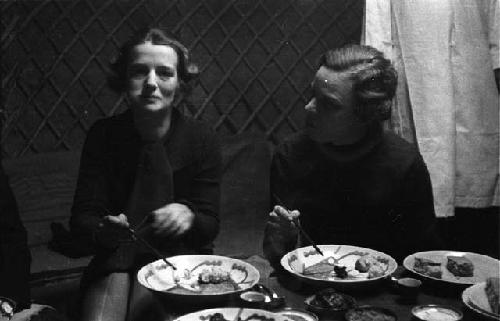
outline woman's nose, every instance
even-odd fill
[[[304,107],[306,111],[311,112],[316,112],[317,103],[316,98],[312,98]]]
[[[145,89],[154,90],[158,87],[155,71],[150,71],[146,77],[144,85]]]

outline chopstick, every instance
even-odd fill
[[[141,243],[157,256],[160,259],[169,266],[171,267],[175,270],[177,270],[176,266],[170,262],[154,247],[150,244],[143,238],[136,233],[134,229],[130,228],[128,228],[133,240]]]
[[[301,233],[306,239],[320,255],[324,256],[324,254],[308,234],[302,227],[298,218],[293,218],[292,221],[294,225],[298,228]],[[290,212],[288,209],[276,194],[273,194],[273,196],[276,200],[280,206],[282,206],[289,214]]]
[[[234,321],[239,321],[242,313],[243,312],[243,308],[240,307],[238,311],[233,320]]]
[[[131,236],[134,241],[138,241],[139,242],[146,247],[152,252],[160,259],[169,266],[173,268],[175,270],[177,269],[174,264],[173,264],[167,260],[166,259],[157,249],[150,244],[143,238],[139,235],[137,234],[135,230],[129,227],[127,229]],[[139,227],[143,225],[146,221],[148,217],[149,216],[145,216],[143,220],[139,223],[137,227]],[[110,210],[105,207],[103,207],[104,211],[109,215],[113,215],[113,214]]]

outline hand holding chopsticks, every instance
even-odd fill
[[[284,218],[291,221],[291,222],[300,232],[303,236],[313,247],[317,252],[323,256],[324,256],[324,254],[308,234],[301,226],[299,218],[298,213],[294,213],[294,211],[290,211],[287,209],[276,195],[274,195],[274,197],[284,211],[286,213],[284,213],[278,209],[275,213]]]
[[[158,249],[153,246],[136,232],[137,231],[130,227],[126,217],[124,214],[114,215],[108,210],[106,208],[105,210],[108,215],[104,217],[102,225],[106,224],[115,226],[114,229],[115,230],[127,231],[132,240],[139,243],[150,251],[154,254],[165,263],[176,271],[176,267],[163,256]],[[145,218],[137,225],[136,229],[139,230],[148,220],[150,216],[145,216]],[[113,234],[111,233],[104,233],[107,234]]]

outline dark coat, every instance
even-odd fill
[[[141,145],[141,139],[133,125],[132,112],[128,112],[96,122],[89,131],[82,152],[78,182],[75,194],[70,225],[72,232],[77,236],[95,244],[96,254],[86,274],[100,275],[116,271],[131,271],[156,258],[152,255],[144,253],[140,256],[132,257],[139,250],[135,244],[125,244],[112,251],[102,248],[92,239],[102,217],[111,213],[115,215],[125,212],[135,180]],[[219,231],[219,221],[218,216],[219,208],[221,164],[220,148],[214,133],[203,123],[185,117],[174,109],[171,127],[164,143],[165,151],[171,167],[174,190],[173,201],[187,205],[195,214],[194,226],[180,240],[160,239],[156,243],[164,255],[196,253],[211,253],[212,243]]]
[[[29,283],[31,258],[27,242],[27,232],[21,220],[16,201],[10,186],[6,175],[0,161],[0,297],[5,297],[15,301],[18,308],[24,308],[29,306],[30,296],[30,290]]]

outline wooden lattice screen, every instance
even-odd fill
[[[336,47],[348,42],[358,42],[361,27],[363,0],[234,0],[181,0],[177,1],[157,0],[121,0],[39,1],[4,1],[0,3],[2,31],[1,35],[2,109],[3,126],[1,140],[3,158],[16,158],[30,154],[79,149],[89,127],[95,120],[125,110],[124,99],[111,92],[105,85],[105,68],[117,51],[118,46],[135,31],[149,25],[161,26],[179,37],[190,49],[201,70],[200,77],[196,84],[188,113],[211,123],[224,136],[244,132],[261,132],[274,143],[301,127],[306,94],[318,56],[328,48]]]

